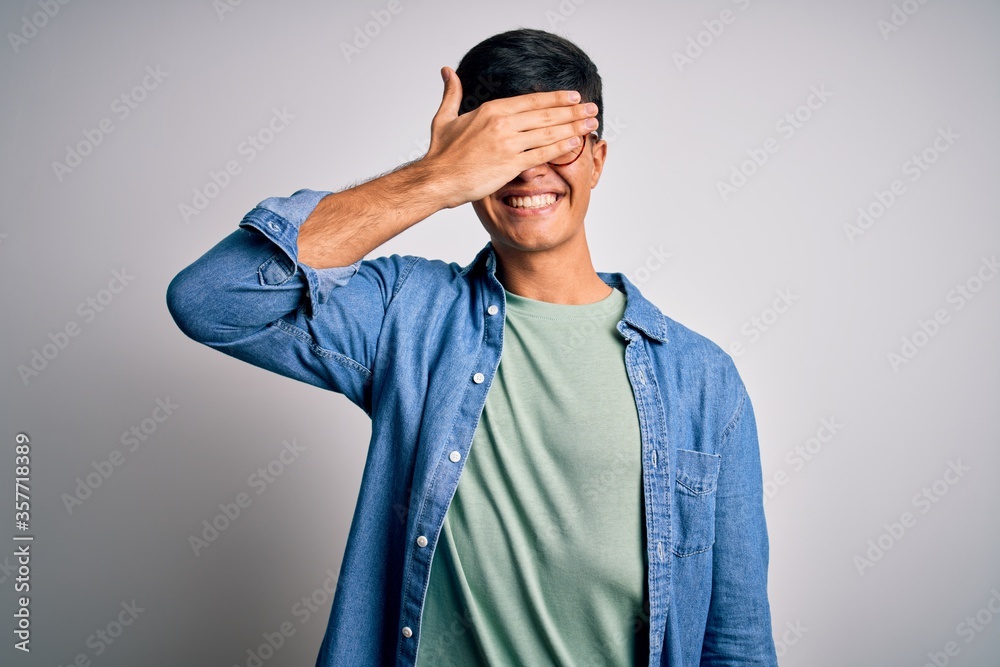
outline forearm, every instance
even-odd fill
[[[387,174],[340,192],[332,193],[323,198],[301,226],[298,237],[298,261],[316,269],[347,266],[363,258],[369,253],[403,231],[449,205],[437,170],[430,162],[419,160],[403,166]]]

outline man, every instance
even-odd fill
[[[493,36],[471,49],[455,71],[443,67],[444,92],[426,156],[382,176],[337,193],[300,190],[290,197],[265,199],[244,217],[239,228],[174,278],[167,293],[169,309],[184,334],[227,354],[298,380],[344,394],[371,417],[373,426],[366,467],[318,665],[776,665],[766,587],[768,550],[756,425],[751,401],[730,357],[711,342],[662,314],[620,273],[597,273],[591,262],[583,221],[604,165],[601,80],[588,56],[569,41],[541,30],[520,29]],[[363,258],[398,233],[440,210],[470,202],[491,239],[468,266],[411,256]]]

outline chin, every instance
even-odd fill
[[[557,233],[555,229],[543,230],[535,230],[535,234],[531,232],[526,233],[520,230],[513,233],[506,233],[511,230],[499,228],[491,235],[495,240],[495,245],[497,240],[507,246],[522,251],[527,252],[548,250],[559,245],[567,239],[566,235]]]

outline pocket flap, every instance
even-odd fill
[[[721,461],[721,455],[682,449],[677,449],[676,454],[676,477],[677,483],[690,492],[697,495],[713,492],[716,487]]]

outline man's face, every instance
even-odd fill
[[[591,189],[597,185],[602,171],[606,154],[607,142],[588,134],[581,156],[571,164],[563,166],[544,164],[525,170],[498,191],[478,201],[472,202],[473,207],[495,246],[505,246],[497,250],[511,249],[522,252],[542,251],[552,249],[584,233],[584,219],[589,206]],[[536,196],[555,198],[554,202],[533,207],[522,199],[522,206],[511,206],[513,196],[527,197]]]

